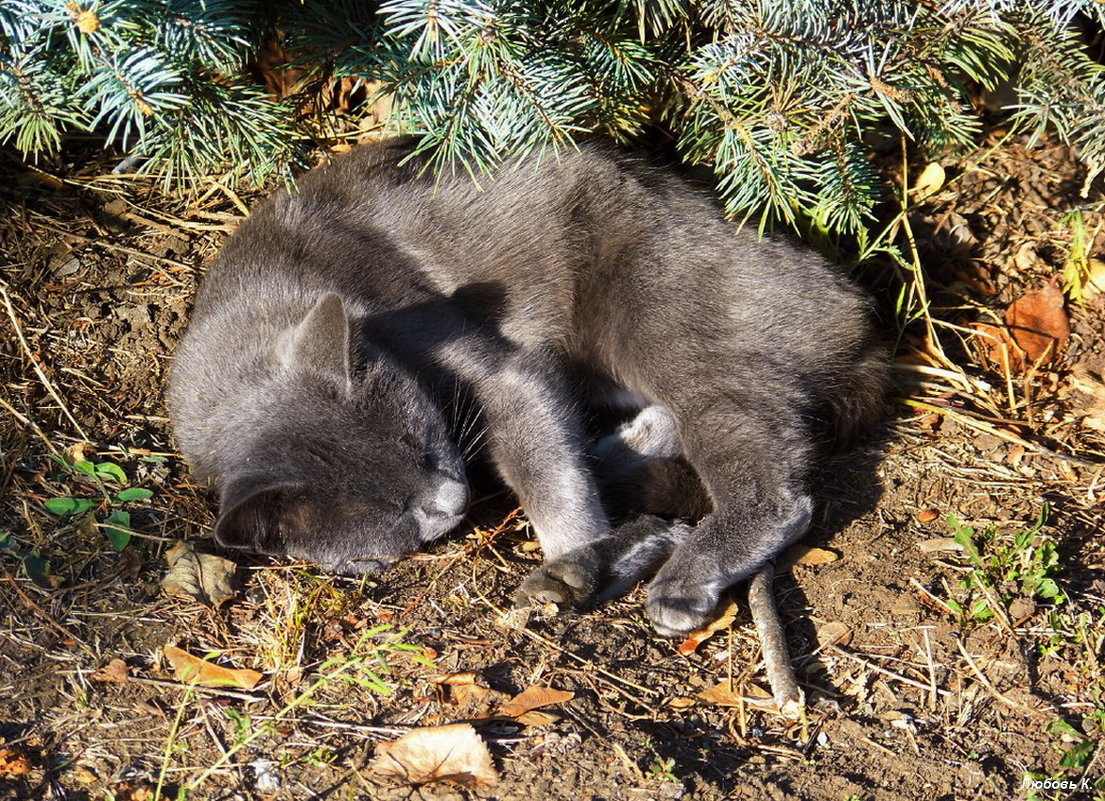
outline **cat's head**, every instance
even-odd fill
[[[350,354],[350,322],[339,295],[325,294],[302,320],[286,329],[272,345],[270,378],[256,407],[265,419],[250,419],[248,441],[239,444],[234,463],[220,476],[222,509],[214,534],[223,545],[311,560],[334,572],[359,573],[375,570],[454,528],[462,518],[469,498],[463,462],[441,411],[417,382],[380,353],[360,354],[354,363]]]

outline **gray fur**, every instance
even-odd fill
[[[178,351],[169,394],[177,438],[197,477],[217,484],[223,505],[215,536],[224,544],[311,559],[337,572],[372,570],[455,527],[467,500],[463,446],[486,446],[490,459],[527,510],[548,561],[522,585],[521,598],[582,602],[660,569],[648,588],[648,611],[658,631],[677,634],[700,625],[727,586],[747,576],[809,527],[813,506],[808,485],[820,458],[871,423],[881,406],[885,359],[871,337],[865,300],[830,264],[785,239],[761,241],[723,221],[707,195],[675,175],[597,146],[504,168],[481,190],[467,176],[445,177],[436,185],[416,159],[399,166],[411,143],[401,140],[358,149],[303,177],[296,194],[278,193],[261,204],[227,244],[203,281],[191,326]],[[595,477],[625,495],[635,486],[658,486],[654,505],[675,495],[707,515],[695,526],[639,517],[611,531]],[[589,455],[581,421],[590,407],[614,405],[640,416]]]

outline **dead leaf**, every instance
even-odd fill
[[[376,774],[397,777],[410,784],[417,785],[439,782],[450,782],[474,791],[494,787],[499,779],[485,742],[468,723],[414,729],[392,743],[382,743],[377,746],[377,754],[369,768]]]
[[[460,707],[477,706],[488,702],[492,695],[492,690],[477,683],[477,673],[460,673],[437,677],[430,680],[439,685],[442,692],[442,702]]]
[[[1070,335],[1070,324],[1064,305],[1064,296],[1060,289],[1053,285],[1047,285],[1037,290],[1029,291],[1007,308],[1004,319],[1014,340],[1023,351],[1029,364],[1034,364],[1045,358],[1049,361],[1055,359],[1063,350]]]
[[[677,710],[682,710],[694,706],[694,699],[684,696],[675,696],[667,704],[668,707]]]
[[[515,718],[517,722],[526,726],[535,727],[541,727],[551,725],[561,719],[561,716],[555,713],[537,710],[531,710],[520,715]]]
[[[122,659],[114,658],[108,664],[92,673],[90,677],[93,681],[108,683],[123,684],[128,681],[129,666]]]
[[[155,788],[148,780],[141,779],[130,781],[123,781],[111,786],[111,797],[117,801],[153,801]]]
[[[917,520],[921,523],[925,524],[934,521],[939,517],[939,513],[935,510],[931,509],[925,509],[918,512],[916,515]]]
[[[9,776],[21,776],[29,774],[31,770],[31,766],[27,757],[22,751],[7,747],[0,747],[0,777]]]
[[[175,678],[184,683],[210,687],[235,687],[247,690],[252,690],[263,677],[261,673],[247,669],[231,669],[200,659],[174,646],[166,646],[162,651],[173,668]]]
[[[832,645],[846,645],[851,642],[854,632],[848,625],[838,621],[830,621],[817,628],[817,639],[821,648],[826,648]]]
[[[932,162],[925,167],[916,180],[913,188],[913,192],[918,200],[922,199],[938,191],[943,187],[946,177],[944,168],[938,162]]]
[[[1006,328],[981,322],[971,322],[968,327],[975,331],[977,335],[972,337],[970,341],[975,353],[976,358],[981,365],[1004,373],[1016,373],[1020,371],[1023,361],[1020,349],[1012,339]]]
[[[1084,285],[1082,295],[1083,299],[1089,299],[1105,291],[1105,260],[1097,258],[1089,258],[1088,263],[1089,271]]]
[[[216,608],[235,596],[231,584],[236,568],[235,563],[217,556],[196,552],[190,543],[177,542],[165,553],[169,569],[161,584],[162,588],[167,594],[191,597]]]
[[[917,546],[923,553],[930,553],[944,551],[962,551],[964,547],[952,538],[934,538],[918,542]]]
[[[747,685],[748,695],[742,694],[728,681],[722,681],[698,694],[698,698],[708,704],[716,706],[737,706],[744,704],[761,708],[774,708],[774,701],[770,694],[753,684]]]
[[[101,780],[95,770],[89,766],[85,765],[76,765],[69,774],[77,783],[88,785],[96,783]]]
[[[786,550],[777,563],[776,572],[782,572],[797,564],[808,566],[818,566],[832,563],[840,559],[838,554],[830,550],[803,545],[795,545]]]
[[[694,652],[698,646],[717,632],[730,627],[736,618],[739,609],[735,601],[730,601],[723,609],[718,617],[704,627],[691,633],[677,648],[677,652],[684,655]]]
[[[531,686],[498,708],[498,715],[505,717],[517,718],[529,711],[547,706],[562,703],[574,698],[574,693],[541,686]]]

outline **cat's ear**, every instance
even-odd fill
[[[325,293],[301,322],[284,331],[276,345],[277,356],[285,367],[317,373],[335,382],[339,387],[347,389],[350,382],[350,329],[349,322],[341,297],[334,293]]]
[[[228,504],[224,498],[224,506],[214,530],[216,540],[225,547],[239,548],[271,555],[281,555],[285,553],[288,539],[300,539],[295,536],[305,523],[305,505],[301,493],[295,487],[269,487],[249,492]]]

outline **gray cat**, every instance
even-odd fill
[[[215,537],[226,546],[306,558],[338,573],[372,571],[457,527],[469,502],[463,442],[476,440],[525,508],[547,560],[519,590],[519,600],[582,604],[657,572],[648,587],[647,613],[661,634],[684,633],[704,623],[722,592],[808,531],[813,508],[809,485],[821,458],[870,426],[881,408],[886,359],[872,338],[866,301],[834,268],[801,246],[739,232],[723,220],[708,195],[682,178],[597,145],[503,168],[481,188],[465,175],[434,179],[402,139],[357,149],[305,175],[294,194],[280,192],[260,204],[227,243],[204,279],[189,330],[177,353],[168,394],[177,438],[197,478],[214,481],[222,496]],[[645,511],[662,511],[674,501],[706,514],[695,526],[644,514],[612,529],[600,495],[599,483]],[[621,413],[629,423],[591,447],[583,424],[596,409]]]

